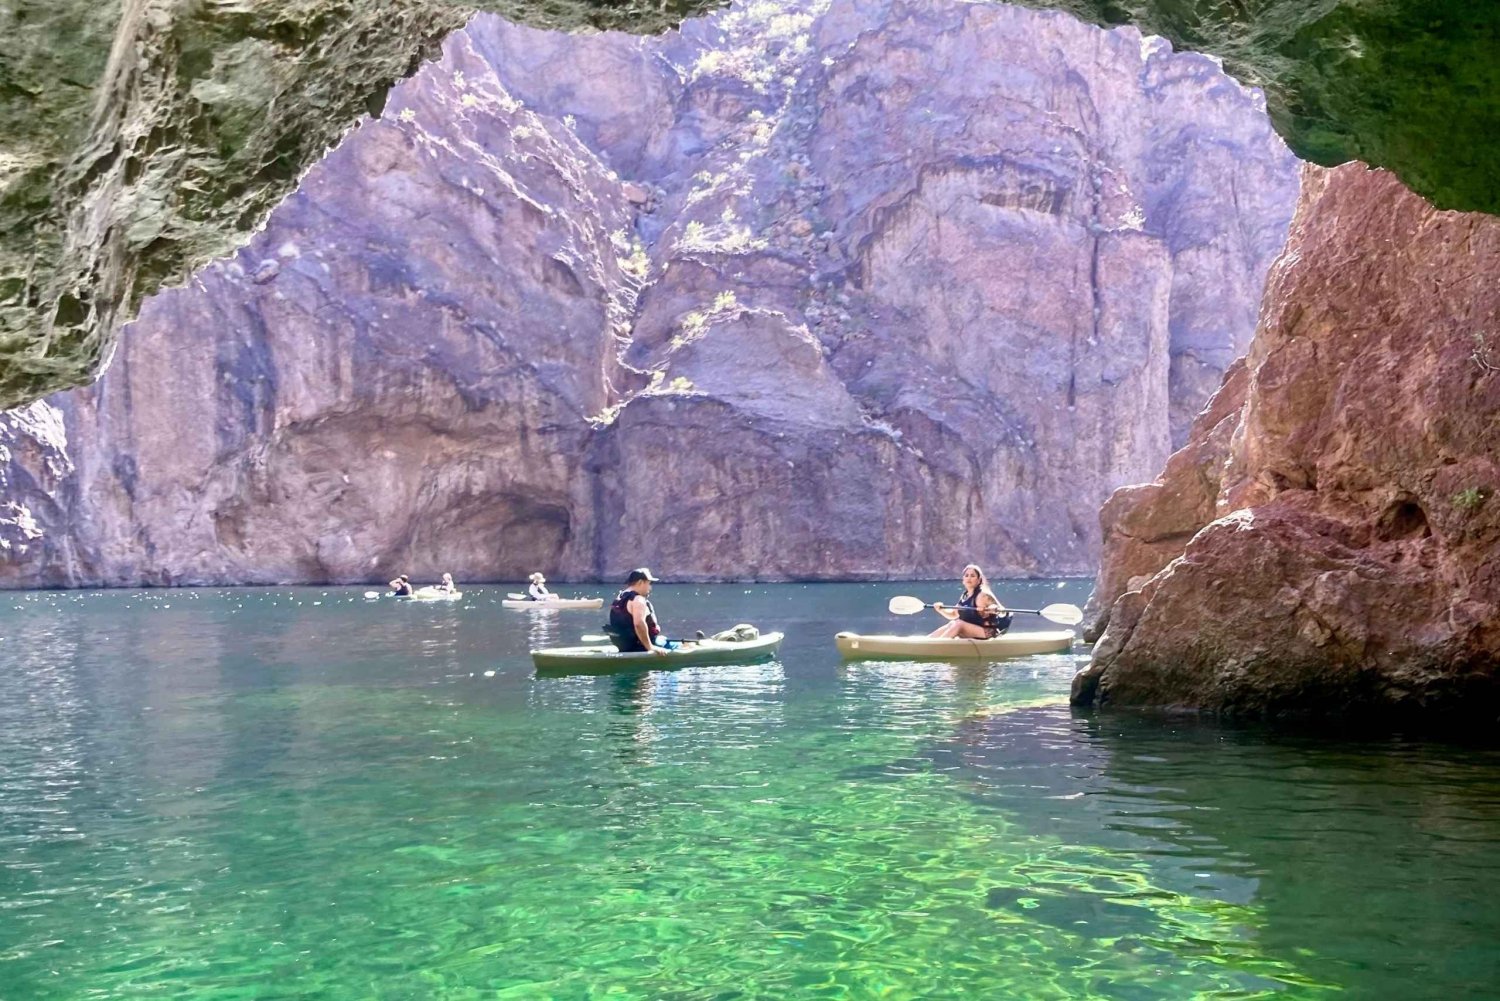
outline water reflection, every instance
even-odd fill
[[[1254,905],[1239,922],[1241,940],[1315,984],[1338,984],[1347,998],[1389,998],[1396,982],[1403,998],[1482,998],[1500,981],[1500,865],[1493,834],[1500,826],[1499,754],[1393,742],[1349,744],[1191,722],[1076,715],[1064,709],[1025,708],[967,718],[953,738],[932,748],[933,760],[955,771],[971,799],[1012,817],[1028,834],[1046,836],[1077,849],[1077,866],[1032,874],[1035,886],[991,890],[990,906],[1106,938],[1145,912],[1120,910],[1171,895],[1212,905]],[[1150,877],[1133,886],[1120,884],[1120,860],[1149,862]]]
[[[598,620],[588,614],[520,617],[484,596],[455,606],[364,602],[358,591],[293,589],[29,596],[0,609],[0,944],[5,999],[176,993],[215,1000],[257,995],[274,966],[282,995],[335,997],[378,979],[393,996],[603,996],[625,982],[641,997],[1254,997],[1481,997],[1493,981],[1500,761],[1430,745],[1353,745],[1075,715],[1060,706],[1074,665],[1065,657],[981,665],[839,663],[830,638],[837,628],[882,628],[882,585],[701,589],[702,606],[728,618],[791,629],[777,663],[592,677],[536,678],[527,651],[534,642],[570,642]]]

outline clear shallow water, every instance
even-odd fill
[[[656,601],[669,632],[751,621],[790,634],[777,664],[598,678],[533,679],[526,649],[597,631],[601,612],[505,612],[502,587],[472,589],[462,605],[364,603],[359,588],[0,594],[0,998],[39,998],[743,998],[1492,998],[1500,995],[1500,753],[1412,741],[1346,743],[1110,715],[1076,715],[1064,705],[1074,657],[1043,657],[987,667],[839,663],[830,638],[838,628],[893,632],[937,620],[891,618],[882,609],[895,592],[947,598],[952,585],[660,586]],[[1082,603],[1086,583],[1002,585],[1008,604]]]

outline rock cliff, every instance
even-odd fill
[[[1002,573],[1090,572],[1097,554],[1096,508],[1113,487],[1150,476],[1250,334],[1263,274],[1282,239],[1295,187],[1295,164],[1269,130],[1256,97],[1220,74],[1213,61],[1053,15],[998,7],[841,1],[832,5],[761,3],[694,22],[662,38],[551,35],[488,18],[476,21],[314,171],[245,251],[148,302],[102,381],[10,418],[12,495],[0,581],[8,585],[377,579],[399,569],[504,578],[534,567],[587,578],[650,558],[690,576],[767,578],[947,573],[971,557]]]
[[[305,171],[363,112],[381,107],[392,83],[413,73],[442,36],[479,8],[535,25],[659,31],[708,6],[695,0],[621,4],[599,0],[299,0],[268,6],[245,0],[105,0],[13,0],[0,9],[0,327],[0,407],[17,406],[94,377],[112,352],[116,334],[144,297],[240,244]],[[1389,168],[1442,207],[1500,212],[1500,44],[1500,6],[1468,0],[1266,0],[1253,4],[1203,0],[1030,0],[1105,25],[1131,23],[1187,49],[1216,54],[1242,83],[1265,88],[1273,121],[1300,154],[1325,166],[1357,158]]]
[[[1169,705],[1256,714],[1464,716],[1493,721],[1500,684],[1500,342],[1500,221],[1491,216],[1438,211],[1389,174],[1351,165],[1329,171],[1308,167],[1289,243],[1270,276],[1260,328],[1244,365],[1236,367],[1157,482],[1120,491],[1104,509],[1106,553],[1097,596],[1104,627],[1090,667],[1075,680],[1074,701],[1089,704]]]

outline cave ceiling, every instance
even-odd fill
[[[442,38],[480,9],[539,27],[657,32],[719,4],[698,0],[449,2],[445,0],[10,0],[0,7],[0,348],[0,407],[15,406],[92,379],[107,360],[119,327],[133,315],[142,298],[241,244],[311,164],[365,114],[379,114],[387,90],[435,53]],[[1355,159],[1389,169],[1442,208],[1500,211],[1500,3],[1470,0],[1030,0],[1101,25],[1133,24],[1185,48],[1213,54],[1240,80],[1264,88],[1273,123],[1299,156],[1326,166]]]

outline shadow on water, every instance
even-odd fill
[[[991,888],[986,906],[1104,939],[1127,951],[1155,948],[1141,917],[1169,897],[1248,906],[1255,917],[1249,933],[1261,955],[1299,971],[1313,984],[1336,985],[1344,998],[1490,998],[1500,981],[1500,851],[1493,834],[1500,826],[1500,753],[1397,739],[1341,741],[1256,727],[1226,727],[1207,721],[1077,713],[1064,707],[1038,707],[968,717],[952,739],[929,749],[933,766],[951,772],[972,801],[1012,817],[1026,833],[1080,848],[1078,871],[1038,873],[1034,886]],[[1150,879],[1135,885],[1118,880],[1120,864],[1131,859],[1149,865]],[[1114,874],[1101,881],[1088,875],[1090,851]]]

